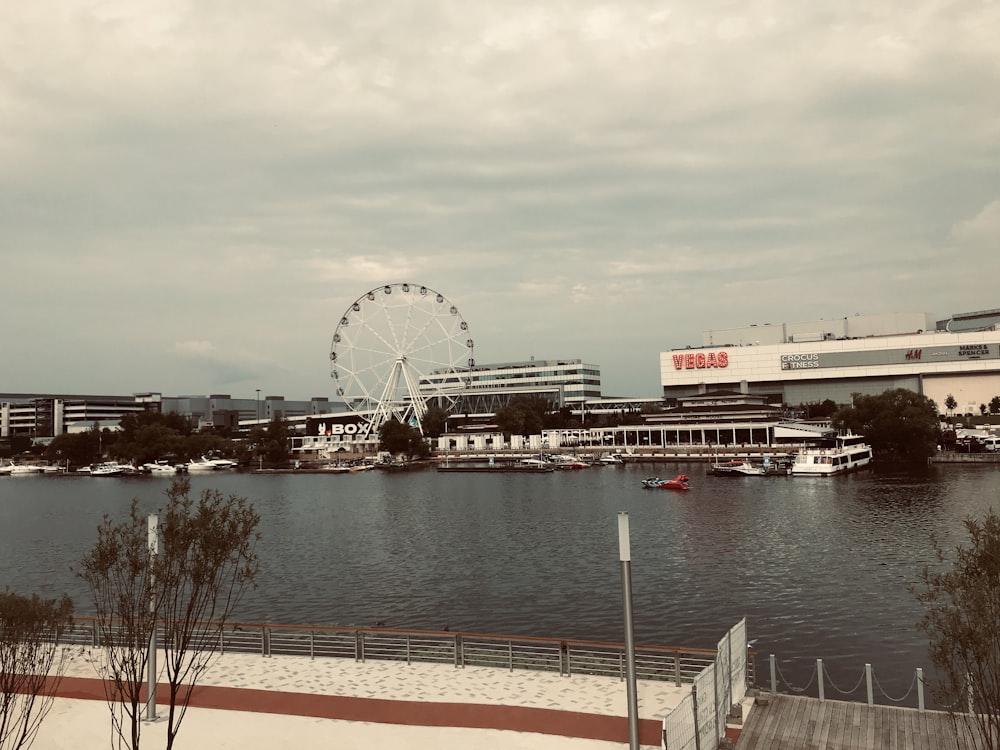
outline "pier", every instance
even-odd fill
[[[773,695],[765,703],[754,705],[750,711],[735,746],[739,750],[933,750],[952,747],[958,750],[983,750],[983,746],[964,732],[956,738],[951,718],[944,712],[842,701],[833,701],[801,696]]]

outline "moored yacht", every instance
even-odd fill
[[[836,436],[831,442],[818,446],[801,449],[797,454],[791,472],[793,476],[830,476],[855,470],[870,465],[872,458],[872,449],[865,441],[864,436],[856,435]]]

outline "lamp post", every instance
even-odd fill
[[[257,398],[256,405],[256,420],[259,424],[260,418],[260,391],[259,387],[256,391]]]
[[[629,531],[629,516],[627,512],[619,512],[618,519],[619,544],[625,631],[627,700],[628,706],[628,723],[630,750],[639,750],[639,733],[634,634],[631,577],[631,561]]]

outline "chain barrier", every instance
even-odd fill
[[[865,679],[866,674],[864,668],[862,671],[861,676],[855,686],[849,691],[845,691],[838,687],[836,683],[832,679],[828,671],[824,668],[823,672],[825,680],[834,690],[843,695],[851,696],[860,688]]]
[[[874,683],[880,694],[888,700],[895,703],[900,703],[906,699],[911,693],[913,691],[916,684],[916,673],[915,671],[910,684],[903,696],[899,698],[894,698],[887,693],[881,685],[876,674],[873,669],[873,677]]]
[[[804,693],[810,688],[816,676],[816,671],[812,671],[811,676],[807,684],[801,689],[794,686],[785,678],[780,668],[780,663],[779,665],[775,659],[775,663],[777,674],[782,683],[790,690],[795,693]]]

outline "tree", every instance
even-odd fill
[[[65,594],[61,599],[44,600],[35,595],[27,597],[6,591],[0,594],[0,750],[13,750],[31,745],[51,705],[65,670],[67,651],[58,643],[73,623],[73,604]]]
[[[985,416],[988,412],[988,408],[986,404],[982,403],[979,407],[980,413],[981,416]]]
[[[448,412],[436,404],[432,404],[426,411],[421,421],[424,435],[430,438],[436,438],[445,433],[447,426]]]
[[[544,399],[536,396],[519,395],[512,398],[508,405],[496,411],[494,418],[500,431],[509,436],[513,434],[524,435],[540,434],[544,424],[544,418],[551,408],[550,403]]]
[[[167,749],[172,747],[194,687],[217,653],[223,627],[247,589],[254,585],[258,569],[256,551],[259,517],[243,497],[223,497],[218,491],[204,490],[197,501],[190,499],[190,481],[181,475],[173,480],[167,493],[168,505],[158,512],[158,551],[151,555],[148,520],[140,516],[137,500],[133,500],[128,519],[115,524],[107,515],[98,530],[98,542],[83,560],[79,574],[89,585],[105,657],[98,667],[105,681],[114,732],[134,750],[139,748],[141,734],[140,701],[154,627],[160,621],[169,690]]]
[[[938,415],[932,401],[926,397],[906,389],[899,388],[888,390],[879,395],[853,394],[853,405],[839,410],[832,419],[834,427],[866,436],[868,442],[877,455],[890,460],[922,460],[935,453],[938,436]]]
[[[925,612],[917,627],[928,636],[930,653],[937,675],[933,691],[936,700],[948,710],[958,728],[963,727],[979,737],[984,748],[995,750],[1000,747],[1000,582],[1000,516],[991,508],[982,520],[966,519],[965,526],[970,542],[968,547],[958,546],[951,561],[935,538],[933,542],[937,564],[935,570],[925,565],[920,578],[920,584],[911,589],[925,608]]]
[[[163,624],[165,665],[169,691],[169,710],[167,728],[167,749],[172,748],[195,686],[217,655],[223,628],[247,590],[254,586],[259,567],[256,549],[260,517],[246,499],[232,495],[226,498],[216,490],[204,490],[197,502],[190,498],[190,483],[186,477],[177,477],[167,491],[168,505],[159,518],[161,545],[153,569],[159,604],[158,615]]]
[[[949,393],[946,397],[944,403],[949,415],[950,416],[954,411],[957,407],[958,403],[953,394]]]
[[[989,404],[989,410],[992,415],[1000,414],[1000,395],[999,395],[992,398]]]
[[[430,448],[417,428],[393,419],[382,423],[379,433],[380,437],[379,448],[394,454],[404,454],[410,458],[426,458],[430,452]]]
[[[152,587],[152,562],[149,555],[148,522],[139,513],[137,500],[133,500],[127,520],[115,524],[107,514],[98,528],[98,541],[82,561],[78,574],[89,587],[96,615],[96,626],[100,642],[104,649],[98,665],[111,715],[113,733],[134,750],[139,750],[141,734],[141,696],[158,605]]]

